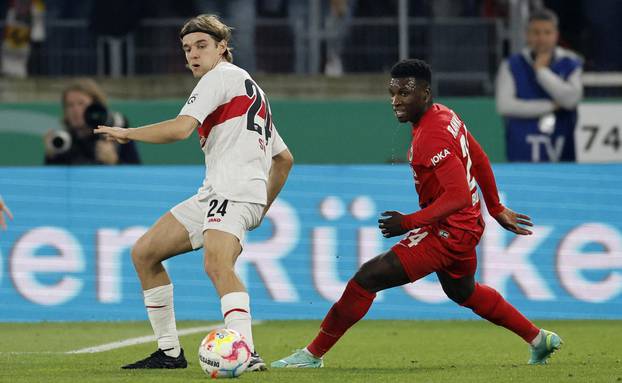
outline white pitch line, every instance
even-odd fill
[[[62,354],[62,352],[44,351],[39,352],[33,351],[10,351],[6,352],[0,352],[0,355],[21,355],[40,354]]]
[[[94,353],[102,352],[130,346],[152,342],[156,340],[154,335],[132,338],[120,341],[113,342],[91,347],[84,348],[65,352],[65,354],[71,354]],[[216,325],[190,328],[178,330],[178,335],[181,336],[203,332],[208,332],[215,329],[223,327],[222,323]],[[261,324],[261,321],[253,321],[253,325]]]

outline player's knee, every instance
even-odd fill
[[[229,274],[234,272],[233,268],[226,265],[220,264],[216,262],[211,262],[206,260],[204,263],[204,270],[212,282],[216,282],[224,279]]]
[[[353,278],[362,288],[370,292],[377,292],[375,291],[377,283],[374,276],[375,274],[373,265],[371,261],[368,261],[361,266],[355,274]]]
[[[473,288],[466,287],[460,286],[461,287],[454,286],[450,287],[442,286],[445,293],[449,299],[458,304],[461,305],[471,296],[473,292]]]
[[[143,236],[136,242],[132,248],[131,253],[131,257],[134,264],[137,269],[140,269],[144,267],[148,267],[150,264],[150,241],[147,237]]]
[[[213,247],[207,246],[204,250],[204,271],[212,281],[217,281],[222,279],[222,278],[230,273],[234,272],[231,262],[228,262],[226,255],[222,254],[219,250]]]

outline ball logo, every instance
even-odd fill
[[[448,149],[444,149],[433,157],[432,157],[431,161],[434,167],[435,166],[443,159],[447,157],[446,156],[450,154],[449,150]]]
[[[188,99],[187,104],[192,104],[196,99],[198,95],[199,94],[194,94]]]
[[[202,355],[199,355],[199,359],[204,363],[212,367],[218,368],[220,367],[220,363],[218,360],[214,360],[206,357]]]

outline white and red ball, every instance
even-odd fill
[[[236,331],[231,329],[218,329],[210,332],[201,342],[198,353],[200,366],[207,375],[212,378],[232,378],[240,375],[247,369],[251,356],[251,350],[244,337]]]

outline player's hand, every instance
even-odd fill
[[[99,125],[94,131],[95,134],[104,134],[106,138],[110,141],[115,141],[121,144],[125,144],[129,142],[129,138],[127,138],[129,133],[129,129]]]
[[[530,217],[526,215],[517,213],[510,209],[506,208],[503,211],[494,217],[501,226],[507,230],[519,235],[531,235],[532,231],[523,226],[533,226],[533,224]]]
[[[13,216],[9,208],[8,207],[0,197],[0,226],[3,230],[7,230],[6,220],[4,216],[5,213],[7,217],[12,220]]]
[[[380,214],[383,217],[388,217],[386,218],[382,218],[378,220],[380,230],[385,238],[388,238],[404,234],[410,230],[402,228],[402,223],[404,215],[402,213],[395,211],[386,211]]]

